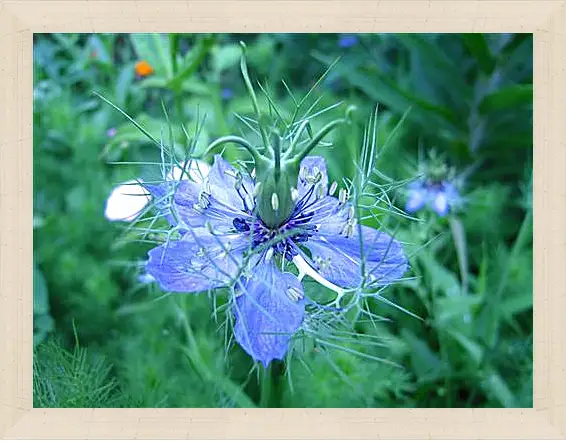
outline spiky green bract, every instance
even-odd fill
[[[296,121],[298,111],[304,100],[297,105],[295,113],[290,122],[284,122],[284,131],[283,135],[276,127],[268,127],[268,118],[261,112],[255,92],[250,79],[246,59],[246,45],[241,42],[242,52],[240,67],[243,79],[252,103],[257,118],[256,122],[263,146],[260,153],[251,149],[249,143],[242,140],[232,141],[238,143],[251,153],[254,160],[257,173],[257,181],[260,185],[257,195],[257,213],[267,227],[276,227],[284,223],[292,213],[295,207],[293,196],[299,174],[300,162],[318,146],[326,135],[346,121],[354,108],[350,107],[346,110],[346,118],[342,118],[331,121],[318,132],[309,138],[305,147],[298,147],[302,140],[301,136],[306,129],[312,130],[310,126],[311,121],[307,116],[302,120]],[[280,113],[266,93],[269,103],[282,121]]]

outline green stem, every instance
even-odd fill
[[[460,219],[452,215],[449,219],[449,223],[451,228],[458,259],[462,290],[462,295],[467,295],[469,282],[468,279],[468,268],[467,247],[464,227]]]
[[[216,121],[218,128],[218,135],[223,136],[229,135],[230,131],[226,121],[224,109],[222,101],[220,95],[220,89],[213,91],[212,100],[213,110],[216,117]],[[235,162],[238,158],[238,153],[231,150],[226,152],[225,159],[231,162]]]
[[[305,129],[310,124],[309,120],[304,120],[299,127],[296,133],[294,138],[293,138],[289,148],[285,154],[285,158],[294,155],[296,148],[297,145],[299,141],[300,137]]]
[[[170,44],[170,57],[172,69],[172,78],[176,77],[178,70],[177,56],[179,44],[179,34],[171,34],[169,38]],[[179,121],[183,121],[184,117],[184,114],[182,102],[182,91],[180,87],[173,87],[172,90],[173,96],[173,100],[177,117]],[[184,137],[183,142],[185,149],[188,148],[188,140]]]
[[[245,56],[246,48],[245,44],[242,42],[240,42],[242,49],[242,55],[240,65],[243,78],[247,89],[250,95],[254,109],[258,119],[258,123],[263,143],[267,151],[273,153],[270,146],[268,136],[263,126],[261,114],[256,95],[250,80]]]
[[[240,137],[230,135],[219,138],[210,144],[203,156],[207,156],[213,149],[223,144],[230,143],[234,143],[239,145],[245,148],[252,156],[256,164],[262,162],[262,159],[256,150],[249,142],[244,139]]]
[[[178,67],[176,53],[177,55],[179,44],[179,35],[177,34],[171,34],[170,37],[170,55],[173,73],[174,78],[177,73]]]
[[[298,154],[297,159],[299,162],[307,156],[318,144],[329,132],[339,125],[343,124],[348,120],[344,119],[339,119],[329,123],[320,130],[313,138],[310,142],[301,153]]]
[[[190,325],[186,310],[186,299],[181,299],[176,303],[176,307],[179,313],[179,317],[184,331],[187,344],[182,347],[183,351],[189,359],[196,372],[212,387],[219,389],[233,400],[239,406],[243,408],[251,408],[256,407],[254,403],[238,384],[234,383],[231,379],[213,370],[206,362],[201,353],[199,347],[197,340]]]
[[[261,386],[260,393],[260,399],[259,408],[267,408],[271,407],[272,393],[273,388],[272,379],[272,367],[271,363],[267,368],[261,366],[260,379]]]

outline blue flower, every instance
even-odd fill
[[[231,100],[229,99],[233,98],[233,92],[231,88],[226,87],[222,89],[221,94],[221,98],[224,100]]]
[[[231,302],[235,320],[234,329],[235,339],[251,357],[267,366],[273,359],[283,359],[288,350],[291,338],[302,327],[310,301],[305,296],[301,280],[306,274],[339,294],[362,285],[377,288],[399,280],[407,270],[407,260],[400,244],[386,233],[357,224],[354,207],[349,203],[347,189],[340,189],[337,198],[333,196],[337,189],[336,182],[329,187],[325,161],[322,157],[308,156],[302,160],[296,188],[292,189],[294,208],[288,218],[275,227],[268,227],[257,214],[256,206],[259,183],[255,183],[253,177],[236,170],[226,161],[217,155],[207,177],[201,182],[185,180],[147,187],[157,201],[156,206],[160,212],[181,234],[180,239],[166,243],[151,250],[146,270],[164,290],[175,292],[200,292],[228,286],[234,287],[235,297]],[[292,263],[299,269],[299,277],[288,270]],[[170,203],[163,202],[169,193]],[[275,211],[278,201],[272,200]]]
[[[459,202],[460,198],[456,187],[448,181],[442,181],[436,182],[424,180],[419,180],[412,183],[409,187],[409,192],[408,199],[405,210],[410,213],[414,213],[427,205],[440,216],[446,216],[449,212]]]
[[[355,35],[350,35],[346,34],[339,37],[339,47],[344,48],[349,48],[357,44],[358,42],[358,37]]]

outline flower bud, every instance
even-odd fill
[[[299,171],[298,167],[292,163],[288,162],[282,162],[278,171],[275,163],[271,163],[265,167],[257,167],[257,181],[261,184],[258,190],[257,201],[257,210],[259,216],[266,226],[271,227],[277,227],[284,223],[291,215],[295,207],[295,202],[293,198],[293,189],[296,185]]]

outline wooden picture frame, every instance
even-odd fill
[[[81,439],[262,438],[364,439],[369,438],[465,438],[564,439],[566,435],[566,257],[566,0],[491,1],[401,0],[274,0],[267,2],[248,0],[168,1],[5,1],[0,2],[0,347],[0,436],[12,439]],[[154,32],[521,32],[534,34],[534,207],[534,328],[534,405],[533,409],[102,409],[33,409],[32,404],[32,87],[33,66],[32,41],[33,32]]]

